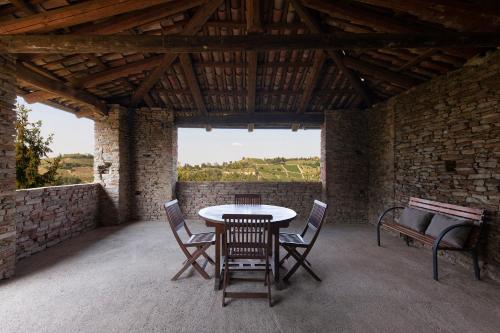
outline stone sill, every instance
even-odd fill
[[[68,185],[50,186],[33,188],[25,189],[17,189],[16,192],[19,193],[25,192],[40,191],[48,190],[52,189],[56,190],[60,189],[82,187],[90,187],[97,186],[101,185],[97,182],[92,182],[94,183],[74,184]]]

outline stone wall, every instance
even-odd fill
[[[60,186],[21,190],[16,191],[16,221],[17,235],[16,258],[20,259],[52,246],[97,226],[98,201],[100,184],[83,184],[78,185]]]
[[[155,109],[144,108],[134,111],[132,121],[132,131],[131,166],[132,170],[131,185],[133,190],[132,201],[132,218],[137,219],[156,220],[164,218],[164,211],[161,204],[174,198],[175,184],[177,177],[177,130],[173,124],[173,114],[165,109]]]
[[[323,184],[324,195],[328,203],[327,222],[352,223],[363,223],[367,222],[368,198],[367,188],[368,176],[367,127],[366,111],[362,110],[339,110],[325,112],[325,121],[322,128],[321,139],[321,180]]]
[[[99,217],[99,221],[101,225],[110,225],[119,224],[127,221],[129,217],[130,203],[130,178],[129,174],[130,166],[129,154],[130,148],[130,144],[129,113],[127,109],[117,106],[112,106],[109,111],[109,114],[107,118],[95,121],[95,135],[94,180],[102,185],[99,195],[100,197],[101,213]]]
[[[176,194],[184,214],[189,218],[198,218],[197,214],[200,209],[207,206],[223,204],[229,204],[234,202],[234,194],[241,193],[257,193],[262,195],[262,200],[264,204],[278,205],[288,207],[296,211],[299,215],[298,221],[306,218],[312,206],[314,199],[321,200],[322,190],[322,185],[318,182],[177,182]]]
[[[15,153],[14,142],[15,128],[14,124],[15,120],[14,104],[16,99],[15,74],[15,58],[9,55],[4,54],[0,54],[0,279],[6,278],[12,276],[14,272],[15,260],[15,241],[16,237],[15,220]]]
[[[500,51],[487,56],[473,59],[461,69],[433,79],[369,110],[370,118],[370,180],[369,185],[371,222],[383,208],[395,204],[405,204],[410,196],[414,196],[456,204],[487,209],[491,215],[488,224],[487,236],[483,258],[490,276],[500,278],[500,63]],[[468,257],[456,256],[451,259],[469,263]]]

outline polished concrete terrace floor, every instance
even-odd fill
[[[213,279],[208,281],[191,272],[176,282],[169,281],[184,259],[165,223],[151,222],[140,222],[120,227],[100,228],[19,262],[16,277],[0,283],[0,332],[295,332],[498,332],[500,325],[500,287],[491,281],[475,281],[471,272],[447,263],[441,264],[441,282],[434,282],[431,277],[431,257],[429,252],[409,247],[395,237],[383,234],[384,248],[375,246],[374,227],[366,225],[326,225],[310,257],[314,269],[324,280],[319,284],[301,270],[294,276],[285,290],[272,292],[276,303],[271,309],[264,300],[235,300],[225,308],[221,308],[221,292],[213,291]],[[204,229],[201,223],[195,223],[195,230]],[[213,266],[209,266],[209,272],[213,275]]]

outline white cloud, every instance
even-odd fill
[[[231,143],[231,146],[236,147],[242,147],[243,145],[243,144],[238,142],[235,142]]]

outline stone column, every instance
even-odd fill
[[[15,150],[14,140],[15,136],[15,126],[14,124],[16,116],[14,109],[16,100],[15,73],[15,58],[8,54],[0,54],[0,279],[7,278],[13,275],[15,267],[16,237],[15,210],[16,191]]]
[[[129,219],[130,197],[129,157],[130,143],[130,122],[129,111],[125,108],[118,106],[112,106],[106,119],[95,121],[95,129],[94,180],[102,185],[100,193],[99,214],[99,221],[101,225],[113,225],[123,223]]]
[[[323,186],[323,196],[328,204],[327,222],[352,223],[367,223],[367,208],[368,168],[367,145],[367,118],[364,110],[337,110],[326,112],[321,134],[321,179]]]
[[[134,219],[151,220],[161,220],[166,217],[162,205],[165,201],[171,200],[174,196],[177,177],[177,130],[173,123],[173,113],[169,110],[157,108],[142,108],[134,111],[132,125],[132,140],[131,159],[133,174],[131,178],[133,191],[132,210]]]

